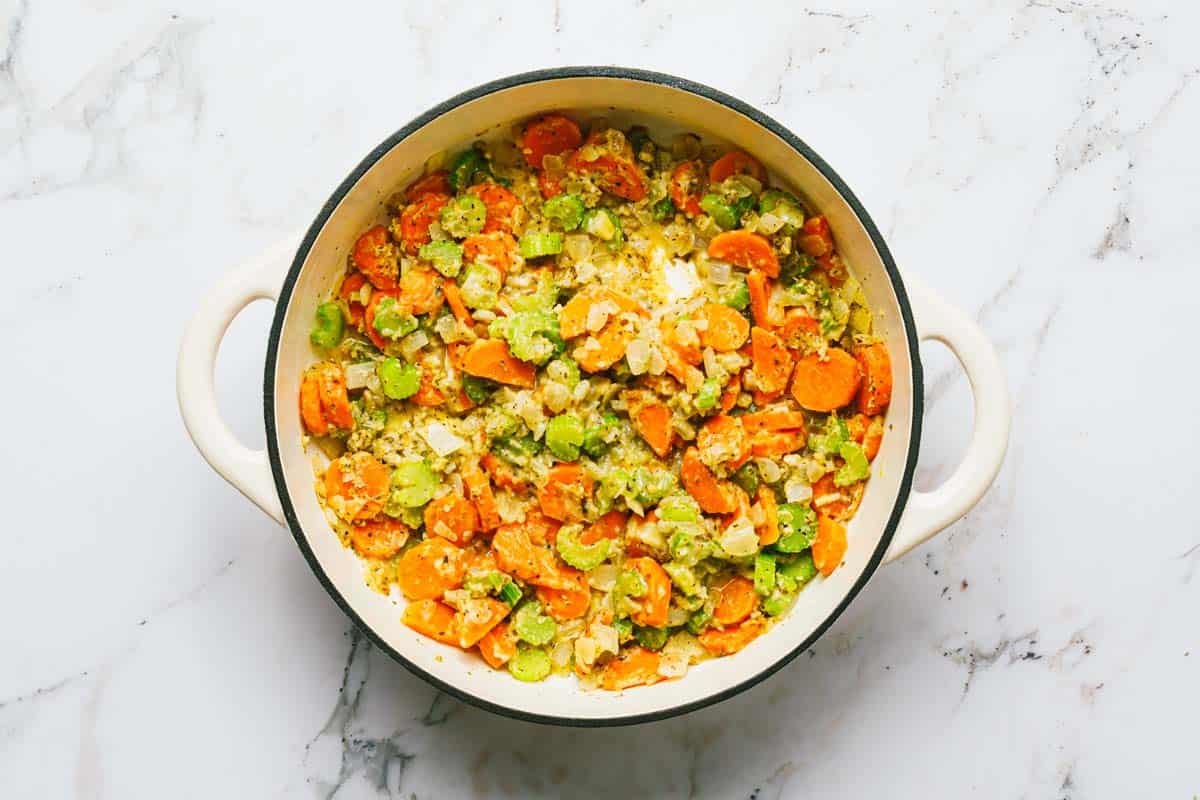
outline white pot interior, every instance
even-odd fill
[[[580,722],[663,714],[677,707],[701,702],[759,676],[804,644],[832,615],[883,552],[885,531],[898,501],[910,451],[914,389],[912,356],[896,292],[872,239],[850,204],[811,162],[767,127],[716,101],[674,86],[630,78],[588,76],[545,79],[501,89],[469,101],[433,119],[391,147],[359,177],[325,221],[305,259],[283,314],[274,381],[278,451],[288,496],[313,558],[343,601],[382,642],[419,669],[463,693],[515,713]],[[707,142],[731,142],[753,154],[771,171],[774,181],[797,190],[828,216],[840,250],[863,285],[879,331],[892,354],[895,392],[887,418],[887,431],[859,512],[848,527],[849,548],[844,564],[829,578],[819,578],[803,591],[794,609],[765,635],[734,656],[711,660],[692,668],[684,678],[616,693],[582,690],[573,677],[552,678],[541,684],[525,684],[487,667],[478,656],[441,645],[400,624],[402,605],[367,588],[357,556],[341,545],[316,500],[311,459],[302,447],[297,397],[301,373],[316,357],[307,339],[315,308],[344,271],[347,253],[360,232],[383,216],[383,199],[421,174],[425,161],[436,152],[464,147],[475,139],[541,112],[561,109],[585,116],[603,116],[616,123],[638,121],[658,136],[682,129],[696,132]]]

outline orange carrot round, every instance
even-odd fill
[[[427,194],[437,194],[452,195],[453,191],[449,182],[447,170],[438,170],[422,176],[407,187],[405,191],[405,197],[410,203]]]
[[[741,576],[735,576],[717,589],[718,596],[713,609],[713,619],[722,626],[728,627],[741,622],[751,615],[758,604],[758,595],[755,590],[753,582]]]
[[[390,471],[369,453],[361,452],[343,456],[331,462],[326,470],[324,480],[327,504],[342,518],[351,522],[366,520],[376,516],[381,510],[389,488]]]
[[[536,170],[542,170],[544,157],[548,155],[558,155],[578,147],[583,141],[579,126],[571,119],[560,114],[549,114],[529,123],[524,129],[520,144],[524,156],[528,164]]]
[[[442,290],[443,278],[434,270],[424,267],[412,268],[400,279],[397,289],[398,293],[397,300],[415,314],[434,314],[443,306],[444,298]]]
[[[771,282],[764,273],[758,270],[751,270],[746,277],[752,315],[756,325],[768,330],[777,326],[777,321],[769,300],[772,289]]]
[[[382,225],[373,227],[361,235],[355,244],[353,251],[353,260],[356,267],[376,288],[385,290],[395,288],[399,270],[398,254],[396,248],[389,240],[387,229]]]
[[[397,572],[399,586],[406,597],[415,600],[440,598],[445,592],[461,585],[467,566],[465,551],[443,538],[434,536],[417,544],[405,552],[401,559]]]
[[[511,634],[507,623],[501,622],[494,627],[481,638],[477,644],[481,657],[494,669],[501,669],[517,652],[516,638]]]
[[[749,175],[760,182],[766,182],[766,171],[760,162],[743,152],[734,150],[719,158],[711,165],[709,172],[709,181],[714,184],[719,183],[734,175]]]
[[[847,548],[847,542],[845,528],[841,523],[824,514],[818,514],[818,530],[811,549],[814,566],[824,575],[828,576],[834,572],[844,558]]]
[[[456,615],[455,630],[457,637],[456,645],[464,649],[468,649],[476,645],[488,633],[508,616],[510,608],[505,602],[492,598],[481,598],[483,599],[469,601],[465,609]]]
[[[426,636],[442,643],[454,645],[458,645],[458,635],[454,610],[448,606],[434,599],[424,599],[408,603],[402,615],[402,623]]]
[[[854,353],[862,374],[862,380],[858,395],[858,405],[861,412],[867,415],[872,416],[882,413],[890,403],[893,385],[890,357],[887,347],[882,343],[876,343],[859,349]]]
[[[755,379],[759,390],[769,394],[781,393],[785,390],[793,368],[793,358],[780,339],[772,331],[756,326],[750,330],[752,347],[751,354]]]
[[[773,544],[779,539],[780,533],[778,525],[777,501],[773,490],[764,483],[759,486],[756,493],[756,499],[763,513],[763,522],[758,528],[760,546],[764,547]]]
[[[681,162],[673,171],[668,183],[668,193],[674,205],[688,217],[694,217],[702,213],[700,202],[702,187],[703,164],[697,160]]]
[[[443,284],[443,289],[447,303],[456,320],[461,324],[467,327],[472,327],[474,322],[469,311],[462,300],[457,284],[454,280],[448,280]]]
[[[661,403],[651,403],[643,406],[637,411],[632,420],[636,430],[651,447],[657,455],[664,458],[670,453],[674,440],[675,435],[672,425],[672,413],[666,405]]]
[[[512,233],[514,224],[514,213],[521,204],[519,198],[506,188],[498,184],[489,182],[468,187],[467,193],[480,199],[486,207],[486,218],[483,233],[490,233],[496,231]]]
[[[502,281],[511,267],[513,258],[517,252],[517,242],[510,233],[500,231],[469,236],[463,242],[463,264],[483,263],[499,270]]]
[[[719,352],[730,352],[739,349],[745,342],[750,332],[750,325],[738,311],[723,304],[710,303],[701,308],[698,317],[707,325],[698,334],[703,346],[710,347]]]
[[[580,466],[574,463],[560,463],[550,469],[545,482],[537,491],[537,497],[543,513],[550,518],[563,522],[573,522],[582,519],[582,501],[592,495],[593,481],[590,475]]]
[[[731,263],[747,269],[756,269],[771,277],[777,277],[779,273],[779,262],[771,247],[770,243],[764,236],[745,230],[734,230],[720,233],[712,239],[707,248],[708,255],[712,258]]]
[[[860,384],[860,369],[857,361],[842,349],[831,346],[823,359],[819,353],[813,353],[800,359],[795,366],[791,387],[792,395],[803,408],[811,411],[830,412],[848,405],[854,398]]]
[[[698,638],[702,646],[711,654],[717,656],[731,655],[741,650],[763,632],[766,626],[761,620],[750,619],[734,627],[721,630],[711,628],[703,632]]]
[[[806,219],[797,241],[801,250],[814,258],[819,258],[830,254],[834,247],[831,230],[827,220],[822,214]]]
[[[629,515],[620,511],[610,511],[584,530],[579,537],[579,542],[584,545],[592,544],[602,539],[618,539],[626,526]]]
[[[333,363],[323,363],[317,367],[319,380],[319,392],[321,405],[324,416],[333,426],[343,430],[353,430],[354,423],[343,370],[340,365]]]
[[[696,448],[692,447],[685,452],[681,466],[680,479],[685,489],[697,502],[704,511],[713,514],[728,514],[736,509],[736,499],[729,482],[718,480],[700,458]]]
[[[626,562],[641,575],[647,586],[647,592],[639,598],[640,608],[630,615],[633,620],[637,624],[649,627],[663,627],[667,624],[671,594],[671,580],[660,564],[652,558],[645,556]]]
[[[468,374],[523,388],[533,388],[535,384],[536,367],[532,364],[518,359],[511,355],[507,343],[501,339],[480,339],[473,342],[463,357],[462,369]]]
[[[468,543],[472,538],[479,525],[478,515],[473,505],[462,497],[452,492],[433,500],[425,506],[424,516],[426,535],[436,535],[460,545]]]
[[[659,653],[635,646],[622,649],[620,655],[605,666],[601,679],[601,687],[606,690],[615,691],[642,685],[650,685],[663,679],[657,672],[661,659]]]
[[[472,464],[463,468],[463,481],[474,501],[479,520],[479,526],[482,531],[490,531],[495,529],[502,523],[497,503],[488,476],[477,466]]]
[[[320,436],[328,433],[329,426],[323,411],[320,398],[320,380],[317,369],[309,369],[302,379],[300,390],[300,408],[302,420],[306,429],[314,435]]]
[[[572,589],[557,589],[539,585],[537,595],[549,615],[555,619],[561,621],[582,617],[588,610],[591,600],[591,594],[587,578],[582,572],[565,566],[559,570],[565,580],[574,584]]]
[[[361,291],[367,280],[364,274],[360,272],[347,275],[340,286],[339,295],[346,305],[347,315],[347,321],[353,326],[357,327],[361,325],[365,311],[365,305],[361,300]]]
[[[384,560],[394,557],[406,544],[410,534],[409,528],[399,521],[385,515],[381,515],[375,519],[356,524],[350,525],[350,538],[353,549],[361,556],[366,558]]]
[[[731,472],[742,466],[751,457],[751,442],[739,419],[721,414],[707,420],[697,435],[696,444],[701,453],[710,452],[720,454],[720,458],[715,460],[723,464]]]
[[[439,220],[441,209],[452,198],[447,194],[430,192],[422,195],[404,208],[396,223],[405,252],[416,256],[421,246],[431,241],[430,225]],[[382,286],[378,288],[392,288]]]

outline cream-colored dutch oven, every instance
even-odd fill
[[[303,237],[284,242],[231,273],[203,302],[185,333],[179,358],[177,388],[184,421],[198,449],[213,468],[274,519],[287,524],[318,579],[346,613],[378,647],[439,688],[480,707],[527,720],[573,725],[629,724],[677,715],[727,698],[768,677],[809,646],[833,623],[880,565],[895,560],[963,515],[985,492],[1000,467],[1009,434],[1009,402],[1002,370],[992,346],[973,322],[909,276],[903,280],[875,224],[840,177],[799,138],[762,113],[716,90],[666,75],[619,68],[566,68],[517,75],[478,87],[437,106],[399,130],[371,152],[335,190]],[[840,249],[858,276],[893,359],[894,391],[883,444],[860,509],[848,528],[849,548],[843,565],[832,576],[814,581],[778,625],[738,654],[697,665],[682,679],[615,693],[582,690],[571,676],[528,685],[487,667],[477,656],[436,643],[401,625],[401,607],[365,585],[357,557],[339,543],[316,500],[311,462],[303,448],[297,398],[301,373],[316,357],[307,338],[316,305],[337,282],[355,237],[379,216],[383,199],[418,176],[430,155],[463,146],[490,131],[509,129],[514,122],[548,111],[563,109],[606,117],[615,123],[635,120],[664,136],[679,130],[694,131],[707,140],[735,143],[763,162],[779,183],[798,189],[828,216]],[[974,396],[974,431],[962,465],[939,489],[926,493],[910,488],[920,443],[923,389],[918,341],[937,339],[953,350],[968,376]],[[238,442],[219,418],[212,378],[218,345],[231,319],[258,297],[277,301],[266,359],[264,394],[267,452],[252,451]]]

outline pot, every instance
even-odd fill
[[[270,516],[287,525],[316,576],[335,601],[376,646],[441,690],[488,710],[536,722],[586,726],[629,724],[673,716],[728,698],[768,677],[810,646],[846,608],[880,565],[894,561],[963,515],[985,492],[1001,465],[1009,434],[1009,401],[1003,372],[993,348],[975,323],[910,276],[902,278],[876,225],[837,173],[795,135],[757,109],[713,89],[667,75],[620,68],[577,67],[525,73],[480,86],[436,106],[396,132],[368,154],[332,194],[306,232],[283,242],[232,271],[203,301],[186,330],[179,355],[177,389],[183,419],[198,449],[211,466]],[[303,447],[297,398],[302,372],[316,357],[307,338],[316,305],[337,282],[356,236],[377,217],[384,198],[419,175],[429,157],[543,112],[565,109],[592,112],[618,124],[636,119],[660,136],[687,129],[710,141],[735,143],[758,158],[784,184],[798,189],[828,217],[842,253],[858,277],[892,357],[894,389],[882,445],[859,510],[848,527],[849,548],[842,566],[830,576],[811,583],[788,615],[740,653],[694,666],[683,679],[617,692],[584,691],[571,676],[528,685],[487,667],[477,656],[438,644],[401,624],[401,606],[366,586],[358,558],[338,541],[318,504],[310,459]],[[939,339],[959,358],[974,394],[974,431],[962,464],[940,488],[926,493],[911,487],[920,445],[923,387],[918,342]],[[252,451],[238,442],[219,418],[213,383],[214,363],[225,328],[241,309],[259,297],[277,301],[267,352],[263,393],[267,451]]]

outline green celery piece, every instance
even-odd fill
[[[324,349],[332,349],[341,343],[344,333],[344,321],[341,309],[336,302],[327,302],[319,305],[315,313],[315,322],[310,332],[310,340],[314,346]]]
[[[521,647],[515,655],[508,661],[507,668],[512,676],[524,682],[539,682],[549,676],[552,667],[552,663],[549,656],[544,649],[535,647]]]
[[[587,545],[580,543],[579,539],[582,529],[579,525],[566,525],[559,529],[555,539],[555,546],[563,561],[575,568],[586,572],[596,568],[608,558],[610,547],[610,540],[602,539]]]
[[[551,618],[543,614],[541,604],[536,600],[530,600],[521,604],[513,614],[513,629],[519,639],[533,645],[538,646],[546,644],[552,640],[557,632],[557,623]]]

